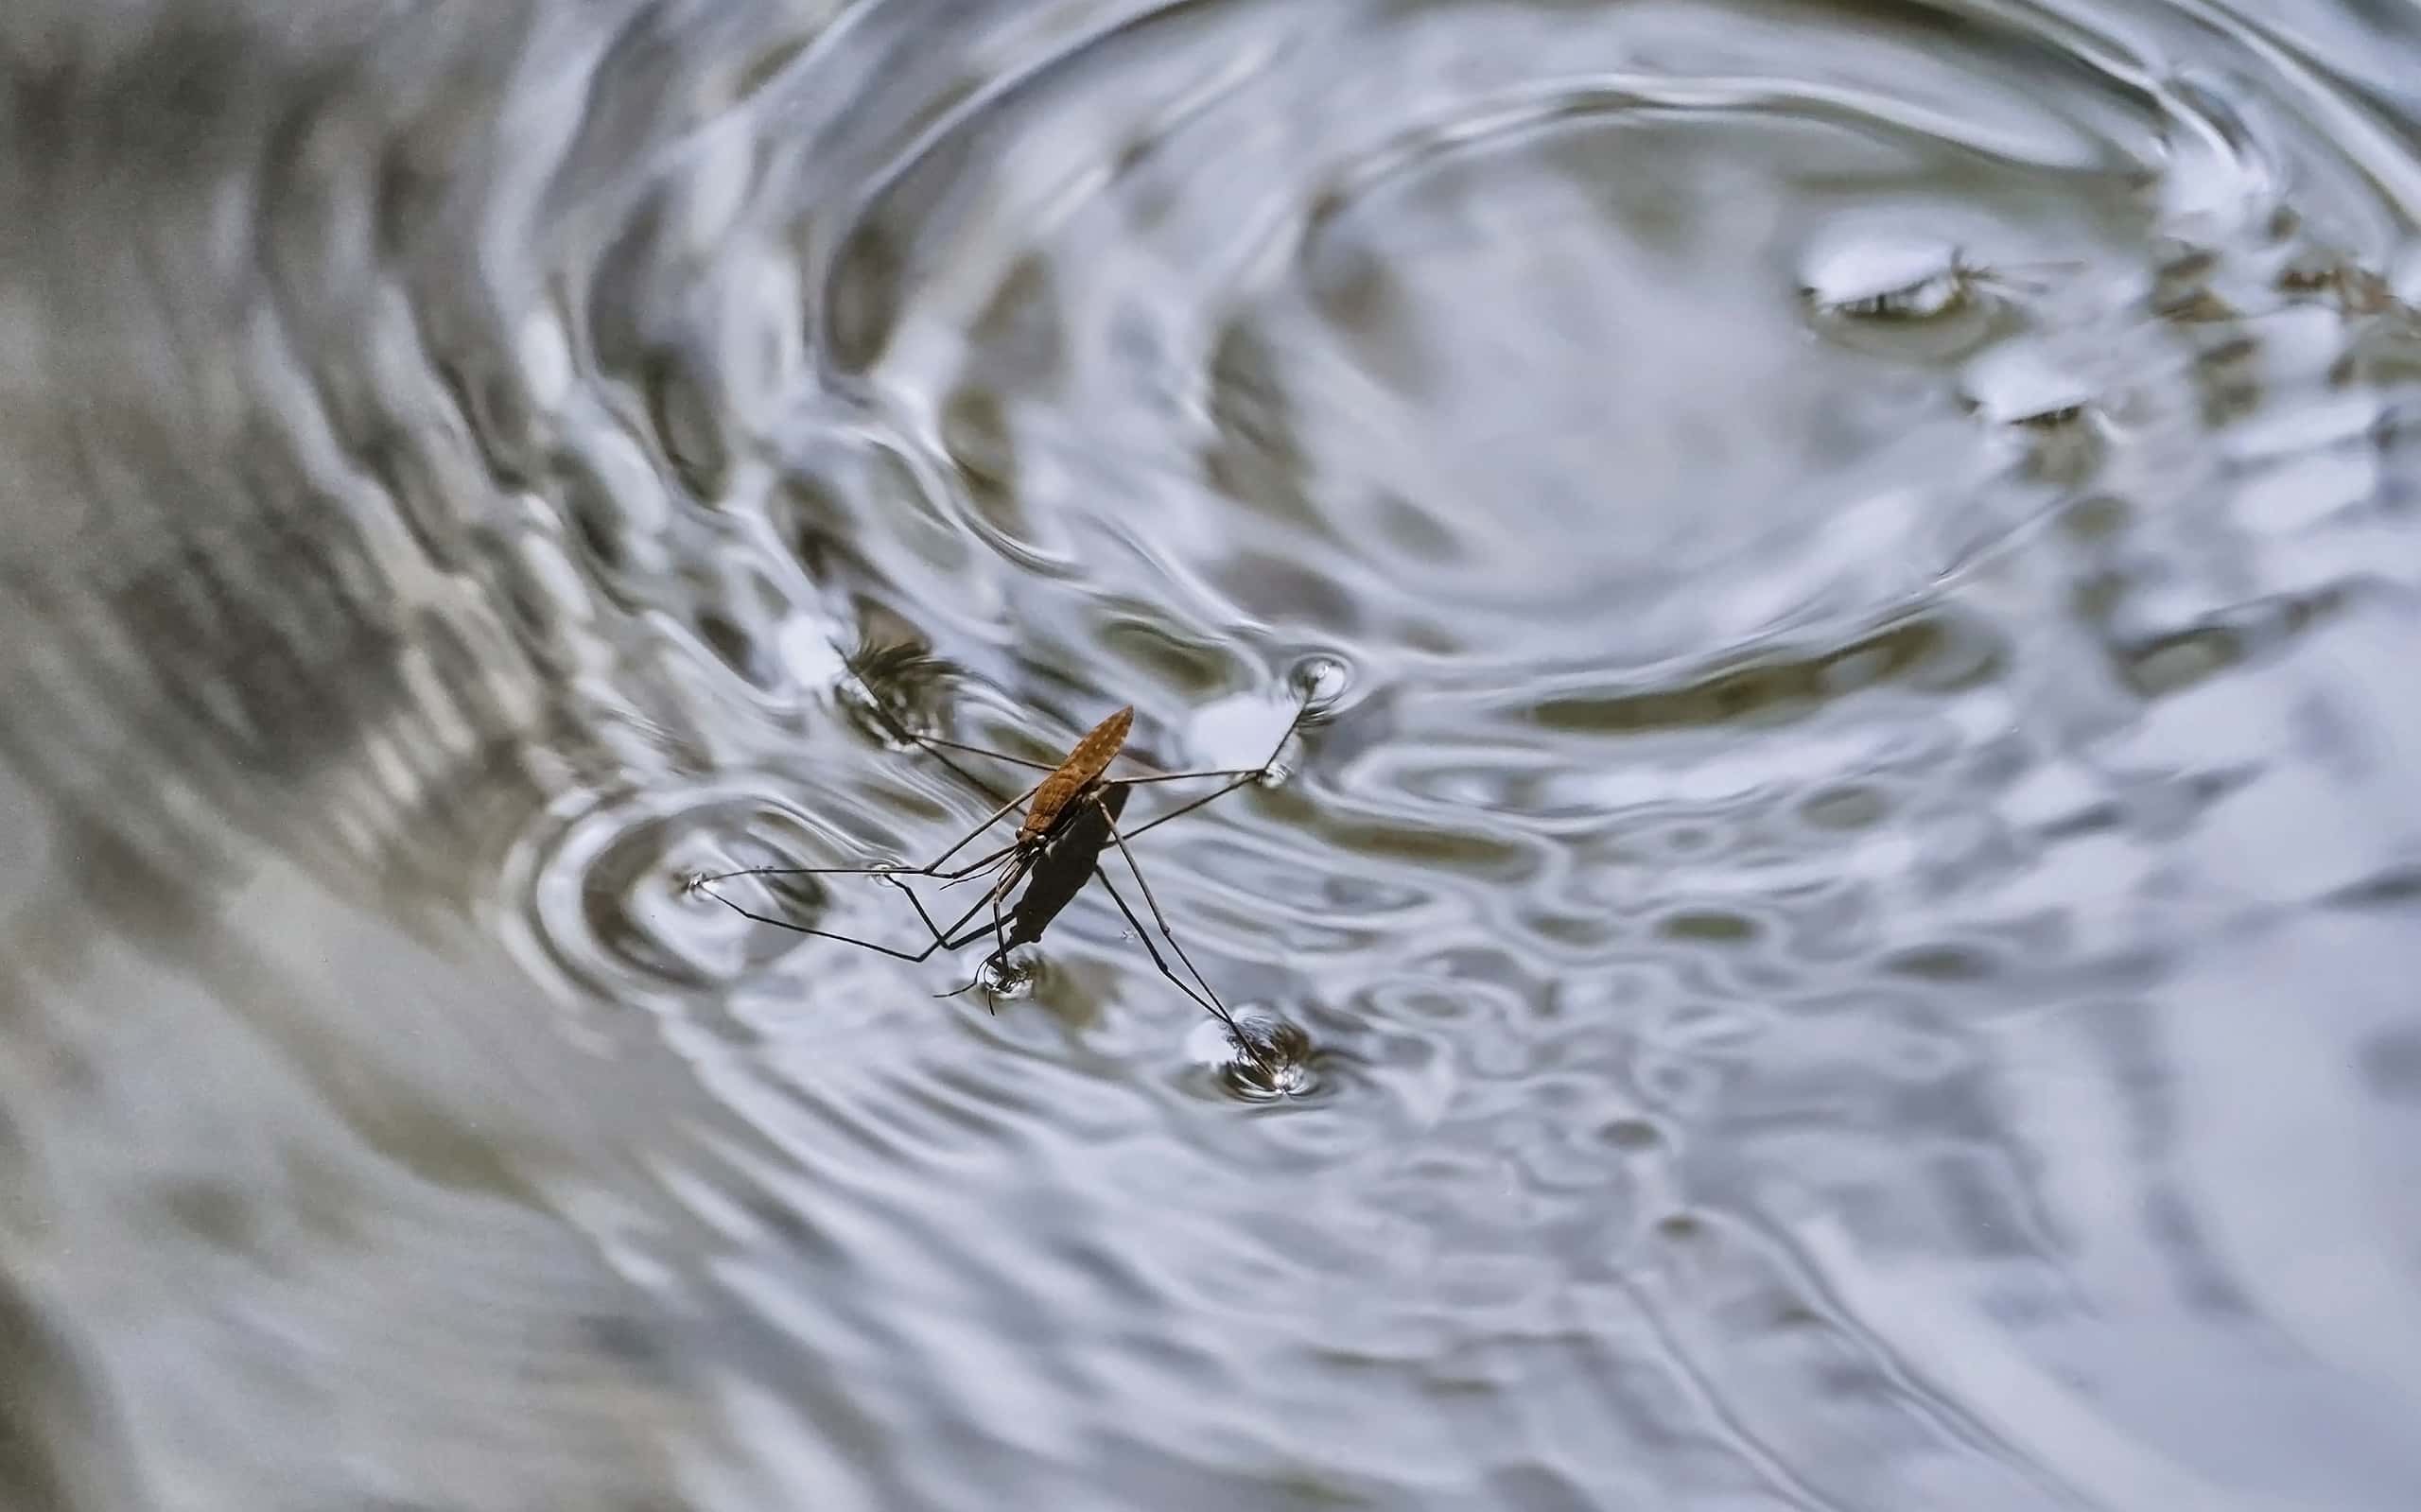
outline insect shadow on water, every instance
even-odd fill
[[[802,934],[837,941],[913,963],[990,937],[995,946],[973,980],[944,998],[980,987],[992,1007],[991,977],[1006,974],[1011,951],[1036,942],[1089,881],[1097,878],[1165,978],[1222,1023],[1232,1040],[1267,1077],[1277,1072],[1184,950],[1128,842],[1270,774],[1286,744],[1313,714],[1309,688],[1269,755],[1260,765],[1110,777],[1107,771],[1123,752],[1135,720],[1132,706],[1120,708],[1086,734],[1055,766],[909,730],[887,709],[857,660],[843,654],[850,673],[866,690],[873,714],[893,738],[927,753],[999,807],[933,859],[920,865],[756,867],[690,878],[688,885],[749,919]],[[900,890],[932,938],[921,949],[912,951],[786,920],[743,907],[711,885],[738,877],[874,875]],[[1220,786],[1129,830],[1119,824],[1133,790],[1150,784],[1224,778]],[[947,926],[938,923],[901,878],[932,878],[949,886],[983,877],[993,878],[984,894]],[[1044,773],[1021,793],[1008,796],[952,758],[951,751],[977,756]],[[1133,879],[1158,935],[1193,981],[1179,976],[1102,863],[1113,847]],[[1022,808],[1019,827],[1011,843],[952,867],[950,861]]]

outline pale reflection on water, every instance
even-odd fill
[[[0,17],[0,1507],[40,1509],[1004,1508],[2382,1509],[2419,1504],[2421,961],[2420,446],[2421,22],[2364,6],[1509,5],[436,4],[37,3]],[[913,965],[753,924],[683,886],[723,865],[930,857],[993,806],[870,720],[834,644],[930,652],[879,691],[927,728],[1039,756],[1131,702],[1139,754],[1164,770],[1257,761],[1309,665],[1339,669],[1285,772],[1137,842],[1178,933],[1278,1070],[1254,1072],[1099,895],[1070,908],[996,1015],[960,986],[981,951]],[[913,949],[920,928],[883,883],[860,878],[751,895]]]

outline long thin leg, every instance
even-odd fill
[[[877,718],[896,739],[903,739],[926,751],[946,768],[978,791],[997,801],[1003,797],[999,790],[975,775],[951,758],[932,741],[907,729],[891,717],[888,711],[881,707],[880,697],[860,675],[860,684],[867,688],[869,704]],[[1014,804],[1003,804],[1004,809]]]
[[[929,874],[938,874],[942,865],[993,825],[1007,817],[1027,804],[1040,789],[1042,783],[1038,782],[1018,796],[1007,801],[930,863],[926,869]]]
[[[980,875],[988,867],[999,863],[1017,851],[1018,845],[1014,843],[967,866],[948,873],[935,873],[935,877],[947,877],[945,888],[956,886]]]
[[[1257,777],[1268,771],[1268,762],[1260,767],[1244,769],[1211,769],[1176,773],[1157,773],[1141,776],[1115,779],[1126,785],[1137,786],[1176,780],[1211,777]]]
[[[907,898],[919,919],[924,924],[933,940],[935,948],[950,949],[951,946],[945,930],[936,925],[915,893],[895,878],[886,878]]]
[[[697,881],[707,882],[745,876],[843,875],[870,875],[883,877],[918,876],[957,880],[997,864],[1016,852],[1017,844],[1012,843],[958,868],[944,870],[930,865],[914,867],[896,866],[756,867],[699,877]]]
[[[966,929],[985,905],[985,899],[978,899],[945,928],[936,928],[921,902],[906,885],[894,878],[894,885],[908,896],[918,916],[934,937],[937,947],[955,950],[982,936],[989,927],[978,924],[962,936],[955,932]],[[1015,862],[994,895],[1010,890],[1031,870],[1031,862],[1021,860]]]
[[[943,738],[919,735],[904,730],[897,732],[905,738],[923,745],[937,746],[986,757],[1047,773],[1056,770],[1055,765]],[[1138,784],[1197,777],[1243,775],[1265,771],[1298,725],[1303,712],[1308,706],[1308,700],[1281,737],[1269,760],[1257,769],[1210,769],[1174,773],[1148,772],[1143,775],[1123,780]]]
[[[1009,947],[1005,937],[1005,926],[1001,912],[1001,900],[1008,888],[995,888],[991,895],[995,951],[990,960],[999,962],[999,970],[1004,974],[1008,968]],[[998,1015],[993,982],[979,974],[978,981],[983,982],[983,992],[987,1013]]]
[[[969,925],[964,932],[953,937],[948,941],[948,947],[954,951],[995,932],[992,921],[986,920]],[[984,906],[979,902],[974,909],[980,909]]]
[[[953,742],[940,742],[908,730],[897,721],[883,705],[880,696],[859,669],[846,652],[836,643],[831,643],[836,653],[867,694],[869,706],[875,717],[895,739],[904,739],[925,750],[946,768],[977,791],[997,801],[1002,800],[1002,794],[990,784],[976,776],[948,756],[941,747]],[[985,822],[988,826],[1018,804],[1016,799],[1003,804],[1002,814]],[[1014,762],[1019,758],[1003,757]]]
[[[892,878],[932,936],[932,942],[921,951],[910,953],[861,938],[804,926],[745,909],[707,885],[698,885],[695,889],[746,917],[794,932],[846,943],[911,962],[923,962],[937,949],[956,950],[991,930],[993,925],[980,925],[967,934],[952,939],[952,932],[962,930],[985,907],[985,900],[978,900],[944,929],[935,924],[918,897],[904,884]],[[1014,871],[1009,886],[1028,869],[1021,867]]]
[[[1307,693],[1262,764],[1254,768],[1214,769],[1175,773],[1148,772],[1142,776],[1115,779],[1133,785],[1202,777],[1257,777],[1268,772],[1301,725],[1311,707],[1312,699]]]
[[[1160,774],[1138,778],[1115,779],[1120,783],[1133,785],[1193,776],[1228,775],[1231,780],[1210,792],[1198,797],[1125,832],[1125,838],[1132,839],[1162,824],[1200,808],[1266,773],[1300,725],[1311,705],[1307,696],[1262,766],[1250,769]]]
[[[1135,838],[1149,830],[1204,806],[1257,778],[1261,774],[1257,771],[1233,780],[1210,793],[1190,801],[1168,812],[1158,816],[1125,834],[1128,839]]]
[[[996,930],[996,923],[988,921],[970,924],[976,913],[984,909],[985,901],[979,899],[953,921],[949,928],[951,932],[964,930],[964,933],[952,933],[943,941],[943,948],[955,951]],[[999,886],[1003,895],[1013,890],[1032,870],[1031,862],[1019,862]]]
[[[982,756],[1006,763],[1047,773],[1057,770],[1053,764],[1040,762],[982,747],[934,737],[911,735],[911,738],[922,743]]]
[[[1275,1079],[1275,1069],[1215,995],[1208,999],[1176,976],[1150,937],[1150,931],[1114,886],[1106,871],[1097,866],[1094,873],[1156,964],[1158,972],[1193,1000],[1221,1021],[1234,1042],[1253,1060],[1265,1075]]]
[[[936,939],[922,950],[912,953],[856,937],[800,925],[750,910],[709,889],[702,889],[707,895],[746,918],[797,933],[845,943],[911,963],[922,963],[946,943],[936,930]]]
[[[879,866],[786,867],[745,868],[701,878],[704,882],[743,876],[836,875],[917,875],[958,878],[994,863],[1016,849],[1014,843],[955,871],[944,871],[944,864],[988,827],[1026,804],[1040,788],[1039,782],[1016,797],[1008,800],[933,860],[917,867]]]
[[[984,972],[996,960],[1005,971],[1009,947],[1005,938],[1005,925],[1001,910],[1001,900],[1032,867],[1028,865],[1015,870],[988,892],[985,898],[973,907],[981,909],[987,901],[992,911],[991,931],[996,943],[996,949],[978,969],[976,977],[961,988],[934,995],[938,999],[955,997],[982,985],[987,1012],[997,1014],[993,991],[985,982]]]
[[[1116,844],[1137,882],[1146,903],[1163,936],[1202,990],[1215,1002],[1216,995],[1176,938],[1151,888],[1120,833],[1114,820],[1105,810],[1103,816],[1112,841]],[[1226,1017],[1223,1003],[1220,1012]]]

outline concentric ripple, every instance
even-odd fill
[[[514,867],[531,902],[538,942],[587,991],[614,1002],[645,999],[653,987],[703,987],[761,970],[790,948],[792,941],[775,931],[757,930],[704,895],[703,878],[741,867],[829,864],[807,823],[768,795],[733,785],[721,791],[654,792],[601,804],[561,827],[548,851]],[[805,923],[820,919],[829,894],[811,878],[758,878],[748,901]]]
[[[26,373],[0,385],[0,488],[26,563],[7,579],[8,757],[53,831],[26,849],[75,884],[24,891],[0,1139],[29,1177],[0,1213],[0,1302],[98,1384],[31,1384],[43,1441],[236,1505],[596,1506],[579,1443],[625,1445],[649,1506],[2407,1510],[2421,1481],[2413,1090],[2421,611],[2421,22],[2357,4],[1345,1],[514,5],[322,16],[160,1],[0,27],[29,143],[0,149],[0,328]],[[987,897],[916,864],[1005,843],[1021,791],[1122,705],[1134,773],[1276,769],[1181,815],[1224,778],[1138,785],[1117,846],[1036,948],[918,952]],[[478,1295],[481,1348],[414,1350],[426,1422],[321,1333],[387,1298],[287,1295],[392,1248],[427,1298]],[[537,1379],[583,1382],[556,1458],[450,1452]],[[270,914],[313,884],[410,945],[314,945]],[[239,1117],[213,1069],[260,1062],[298,1113]],[[241,1298],[244,1328],[148,1333],[200,1288]],[[392,970],[469,936],[508,947],[443,974]],[[176,1004],[175,1034],[120,1030],[109,1004]],[[723,873],[899,862],[900,876]]]
[[[2063,1319],[2117,1304],[2106,1279],[2057,1300],[2059,1219],[2029,1208],[2029,1162],[2067,1161],[1995,1109],[2027,1028],[2143,1003],[2243,900],[2226,864],[2184,874],[2174,858],[2296,762],[2244,734],[2284,667],[2336,616],[2389,613],[2412,583],[2377,552],[2397,389],[2409,165],[2380,160],[2257,44],[2168,17],[1764,6],[1233,6],[1135,11],[1051,45],[1008,26],[989,82],[950,96],[815,239],[807,288],[826,395],[916,481],[911,509],[851,508],[849,586],[1043,697],[1068,729],[1140,687],[1170,729],[1245,648],[1316,644],[1362,669],[1354,700],[1306,746],[1300,779],[1250,811],[1186,830],[1158,891],[1237,1002],[1299,1002],[1318,1032],[1244,1008],[1255,1058],[1201,1020],[1185,1057],[1278,1113],[1268,1138],[1331,1182],[1317,1216],[1197,1186],[1189,1206],[1233,1227],[1234,1263],[1293,1290],[1255,1302],[1256,1330],[1324,1359],[1255,1390],[1233,1354],[1215,1393],[1260,1402],[1272,1438],[1391,1504],[1613,1504],[1918,1505],[2134,1504],[2140,1458],[2178,1461],[2187,1499],[2223,1505],[2248,1479],[2142,1422],[2098,1450],[2049,1426],[2088,1408],[2047,1385],[2016,1399],[1937,1356],[1945,1338],[2016,1373],[2051,1369]],[[1522,1429],[1506,1463],[1418,1447],[1377,1402],[1451,1382]],[[2385,1458],[2336,1479],[2307,1469],[2319,1438],[2281,1429],[2260,1478],[2291,1504],[2386,1504],[2412,1465],[2384,1439],[2343,1429]],[[1928,1328],[1830,1299],[1912,1262],[1944,1294]],[[2219,746],[2144,748],[2188,688],[2237,688]],[[1082,946],[1013,1010],[1089,1013]],[[1154,1434],[1112,1477],[1204,1474],[1190,1448]],[[1076,1160],[1072,1189],[1152,1207],[1126,1164]],[[2392,863],[2402,821],[2330,873],[2345,884]],[[2151,1393],[2167,1372],[2119,1351],[2094,1364]],[[1237,1135],[1193,1130],[1186,1143],[1251,1169]],[[1993,1298],[2025,1294],[2036,1324],[2006,1325]],[[929,598],[945,539],[964,584]],[[2152,1253],[2193,1243],[2156,1224]]]

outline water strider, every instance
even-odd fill
[[[1097,878],[1165,978],[1226,1026],[1233,1042],[1266,1074],[1274,1070],[1180,944],[1127,841],[1271,773],[1279,756],[1312,711],[1310,690],[1260,765],[1109,778],[1106,772],[1122,754],[1135,721],[1132,705],[1120,708],[1085,734],[1055,765],[910,731],[891,716],[853,661],[844,661],[872,697],[871,705],[890,734],[931,754],[953,773],[999,806],[930,861],[918,866],[757,867],[693,877],[688,884],[751,920],[915,962],[991,936],[995,946],[972,981],[944,997],[983,986],[989,1003],[989,979],[1005,970],[1012,950],[1038,940],[1090,879]],[[740,876],[872,875],[898,887],[931,937],[922,949],[908,951],[860,937],[816,929],[751,910],[716,891],[712,884]],[[1227,778],[1223,785],[1126,832],[1118,824],[1133,789],[1152,783]],[[937,924],[901,877],[940,878],[946,886],[987,875],[994,877],[984,895],[947,926]],[[953,750],[1044,773],[1022,792],[1007,797],[950,757]],[[1022,807],[1024,812],[1011,843],[952,869],[950,860]],[[1113,846],[1136,884],[1154,924],[1149,930],[1100,862]],[[1155,929],[1193,981],[1178,976],[1151,936]]]

